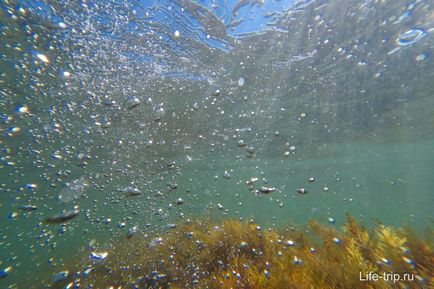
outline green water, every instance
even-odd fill
[[[130,228],[137,225],[141,234],[163,234],[168,225],[187,218],[211,219],[232,218],[253,219],[265,226],[301,226],[313,218],[325,224],[333,217],[338,228],[349,213],[368,226],[379,222],[393,226],[407,225],[419,232],[432,227],[433,216],[434,122],[433,50],[434,6],[430,1],[332,1],[308,1],[306,8],[280,8],[267,24],[268,29],[238,35],[222,23],[224,17],[211,9],[200,8],[195,1],[164,2],[159,5],[132,1],[124,4],[91,2],[88,6],[66,1],[48,1],[47,7],[40,2],[14,1],[1,3],[0,120],[0,270],[12,266],[11,274],[0,280],[0,288],[52,288],[50,277],[89,255],[88,242],[96,238],[100,249],[110,250],[110,244],[124,239]],[[71,201],[58,201],[63,187],[78,179],[84,180],[88,186]],[[47,225],[42,220],[75,207],[80,207],[80,215],[65,224]],[[254,27],[259,14],[252,13],[242,20]],[[124,196],[128,187],[140,189],[140,196]],[[141,99],[138,107],[128,108],[131,95]],[[211,38],[227,44],[228,50],[207,41]],[[262,186],[276,189],[270,195],[259,192]],[[24,205],[35,205],[38,210],[26,211],[19,208]],[[248,9],[267,9],[259,4],[251,4]],[[245,183],[257,177],[251,188]],[[213,34],[209,39],[198,32]],[[297,193],[303,187],[308,194]],[[176,206],[179,197],[185,203]]]

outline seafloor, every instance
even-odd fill
[[[434,275],[433,232],[430,228],[422,235],[413,231],[410,227],[392,228],[379,223],[370,229],[358,224],[354,218],[348,215],[346,223],[340,229],[311,220],[306,226],[296,228],[290,225],[279,228],[263,228],[252,220],[242,221],[231,219],[201,221],[192,219],[186,219],[172,225],[158,235],[147,235],[143,233],[129,234],[111,245],[101,247],[96,243],[91,244],[88,252],[83,252],[83,259],[71,265],[72,271],[65,271],[66,277],[53,284],[57,288],[248,288],[254,289],[269,288],[432,288]]]

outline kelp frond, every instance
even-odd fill
[[[128,240],[124,239],[112,245],[107,258],[102,261],[89,260],[87,256],[77,270],[83,272],[84,268],[93,268],[92,272],[86,277],[79,273],[65,284],[92,284],[94,288],[156,288],[167,289],[190,288],[248,289],[319,288],[432,288],[434,256],[431,242],[420,238],[411,230],[402,228],[398,229],[380,225],[370,231],[359,225],[353,217],[349,216],[341,231],[312,220],[304,230],[296,231],[292,230],[264,229],[256,224],[231,219],[216,222],[186,221],[178,223],[175,229],[168,229],[152,236],[138,235]],[[368,280],[371,273],[386,274],[394,272],[402,278],[408,273],[407,279],[393,282],[386,279]]]

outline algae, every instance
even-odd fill
[[[166,230],[155,235],[139,234],[128,240],[124,239],[110,245],[108,257],[103,261],[94,261],[85,256],[77,268],[77,273],[63,284],[67,288],[80,284],[94,288],[224,288],[247,288],[251,289],[268,288],[431,288],[434,275],[434,256],[432,248],[433,231],[429,228],[423,239],[409,228],[394,228],[379,224],[369,230],[355,221],[354,217],[348,216],[346,222],[341,229],[312,220],[302,229],[296,230],[292,227],[276,228],[263,228],[252,221],[241,221],[233,219],[215,221],[205,220],[183,220]],[[407,280],[363,280],[374,274],[398,274],[399,278]]]

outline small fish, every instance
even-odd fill
[[[44,221],[45,223],[52,224],[56,224],[65,222],[79,215],[80,211],[78,209],[74,209],[49,217],[45,218]]]
[[[33,211],[38,209],[39,208],[33,205],[25,205],[18,207],[22,210],[27,211]]]

